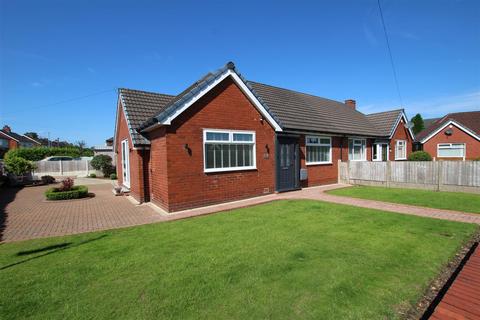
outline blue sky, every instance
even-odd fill
[[[233,1],[194,1],[190,2],[170,1],[16,1],[0,0],[0,125],[9,124],[15,132],[33,131],[71,141],[84,140],[90,145],[102,144],[105,139],[113,135],[116,103],[116,88],[123,87],[173,94],[178,93],[207,72],[219,68],[231,59],[247,79],[305,92],[337,100],[356,99],[359,110],[367,113],[397,108],[400,104],[393,77],[376,0],[344,1]],[[409,118],[419,111],[425,117],[434,117],[448,112],[480,110],[480,1],[407,0],[401,1],[381,0],[404,105]]]

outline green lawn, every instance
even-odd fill
[[[265,319],[396,319],[398,311],[407,309],[416,302],[428,283],[477,229],[475,225],[384,212],[321,202],[301,200],[278,202],[197,218],[110,231],[0,245],[0,319],[38,318],[45,319]]]
[[[432,208],[453,210],[474,213],[480,213],[480,195],[476,194],[453,192],[441,192],[425,190],[413,189],[387,188],[383,187],[355,186],[328,191],[328,193],[335,195],[352,197],[366,199],[397,203],[428,207]]]

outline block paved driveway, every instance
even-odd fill
[[[205,207],[177,212],[168,214],[147,204],[137,205],[128,200],[128,197],[117,197],[112,194],[112,185],[110,181],[97,179],[80,179],[75,184],[89,184],[89,190],[97,195],[93,198],[56,202],[46,202],[43,194],[47,187],[31,187],[20,189],[6,189],[0,190],[0,241],[6,242],[56,236],[119,228],[157,222],[176,220],[244,207],[284,199],[311,199],[413,215],[442,219],[480,224],[480,215],[444,210],[367,200],[343,197],[326,194],[325,190],[347,186],[339,184],[302,189],[298,191],[269,195]]]
[[[27,187],[22,189],[11,188],[0,190],[0,239],[5,242],[36,238],[56,236],[101,230],[138,225],[159,221],[161,216],[148,206],[136,206],[125,197],[113,196],[111,181],[99,180],[104,183],[96,184],[89,184],[89,191],[95,193],[95,197],[91,198],[56,202],[49,202],[45,201],[44,193],[48,186]]]

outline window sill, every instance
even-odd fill
[[[204,169],[204,173],[220,173],[225,172],[242,171],[246,171],[257,170],[256,166],[251,166],[253,167],[244,167],[226,168],[220,168],[208,169]]]
[[[306,162],[306,166],[310,166],[325,165],[330,165],[334,163],[330,162],[312,162],[310,163]]]
[[[350,159],[348,161],[357,162],[368,161],[366,159],[356,160]]]
[[[407,160],[407,158],[395,158],[395,161],[403,160]]]

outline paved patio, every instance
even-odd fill
[[[126,197],[115,197],[112,193],[112,186],[110,181],[97,179],[85,179],[89,181],[77,181],[77,184],[89,184],[89,190],[96,194],[93,198],[74,200],[62,202],[45,202],[43,193],[48,187],[32,187],[20,189],[6,189],[1,191],[0,202],[0,241],[6,242],[64,235],[119,228],[144,224],[181,219],[244,207],[284,199],[311,199],[375,209],[413,215],[480,224],[480,215],[428,208],[335,196],[324,193],[324,191],[347,186],[340,184],[309,188],[298,191],[269,195],[168,214],[149,204],[135,205]]]

